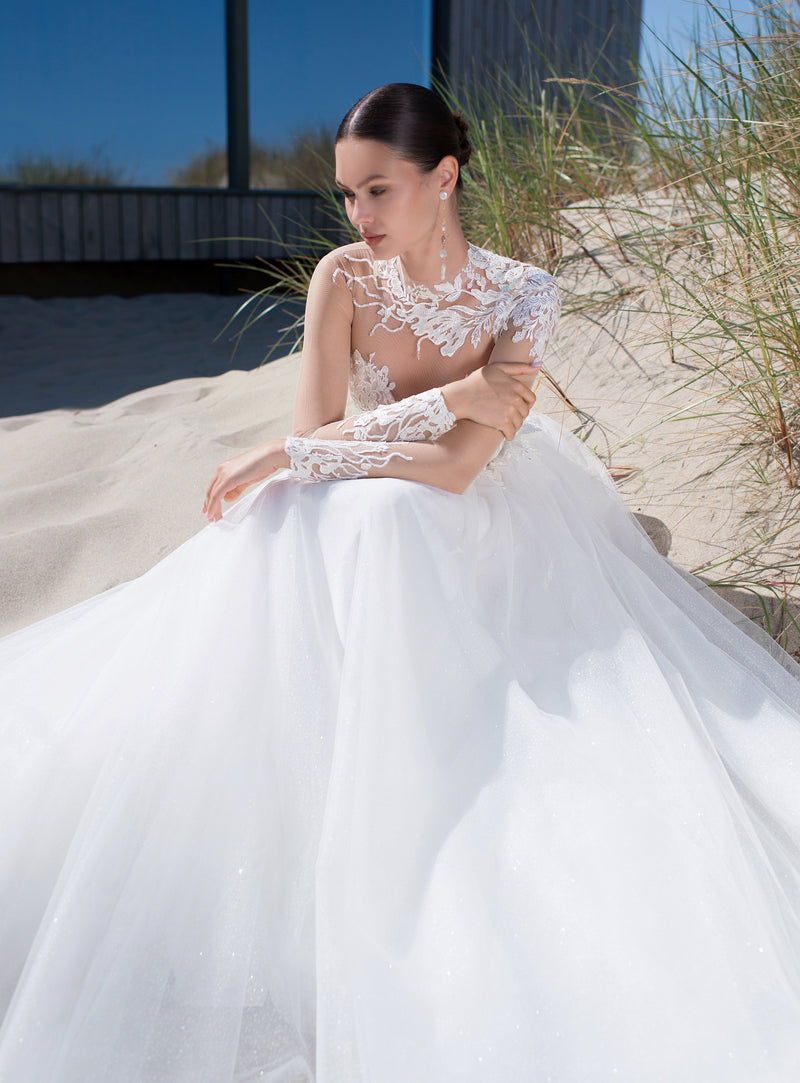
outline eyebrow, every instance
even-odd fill
[[[358,185],[355,187],[363,187],[375,180],[384,180],[388,179],[385,175],[379,174],[373,174],[366,178]],[[349,189],[347,185],[345,185],[337,179],[335,181],[336,186],[342,189]]]

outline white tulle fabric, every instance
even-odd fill
[[[0,994],[7,1009],[0,1039],[0,1078],[6,1083],[489,1083],[795,1083],[800,1076],[800,680],[791,659],[760,644],[760,633],[655,552],[589,452],[551,422],[534,415],[509,447],[462,496],[391,478],[307,485],[283,473],[254,488],[239,504],[140,579],[10,637],[0,644],[3,755],[0,761]]]

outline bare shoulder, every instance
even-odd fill
[[[315,275],[327,276],[331,278],[337,277],[337,272],[341,272],[346,275],[362,274],[372,266],[372,259],[370,250],[364,242],[354,242],[332,250],[320,259],[315,270]]]

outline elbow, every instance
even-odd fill
[[[433,484],[440,489],[458,495],[462,495],[476,478],[478,472],[466,467],[464,463],[454,462],[449,464],[447,469],[438,473]]]

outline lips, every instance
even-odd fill
[[[372,234],[364,232],[362,235],[364,241],[370,246],[374,246],[380,243],[384,239],[385,235],[376,234]]]

